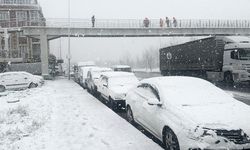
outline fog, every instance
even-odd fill
[[[70,17],[75,18],[90,19],[92,15],[96,15],[96,19],[142,19],[146,17],[153,19],[165,18],[167,16],[171,18],[176,16],[177,19],[249,19],[250,15],[249,11],[250,1],[248,0],[180,0],[156,0],[158,1],[150,0],[139,1],[129,0],[124,1],[118,0],[107,0],[103,1],[97,0],[70,0]],[[154,49],[158,49],[159,47],[166,46],[172,43],[177,43],[185,41],[191,38],[111,38],[84,38],[71,38],[71,54],[73,62],[88,60],[117,60],[125,54],[128,53],[133,56],[141,55],[142,51],[148,48]],[[46,18],[68,18],[68,0],[38,0],[43,9],[43,12]],[[67,52],[67,39],[63,38],[61,39],[50,41],[50,48],[51,52],[58,56],[61,49],[62,58],[66,58]]]

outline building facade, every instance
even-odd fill
[[[28,62],[40,62],[40,54],[41,52],[40,47],[40,43],[39,39],[31,38],[22,35],[22,32],[14,31],[16,32],[8,32],[7,29],[25,26],[45,26],[45,19],[43,15],[42,10],[37,0],[0,0],[0,28],[1,28],[7,31],[0,36],[0,62],[9,62],[9,61],[18,63],[23,62],[27,63]]]

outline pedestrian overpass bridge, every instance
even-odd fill
[[[48,72],[48,41],[62,37],[108,37],[152,37],[185,36],[222,36],[239,35],[250,36],[250,20],[184,20],[177,20],[177,23],[175,27],[170,21],[169,27],[164,23],[162,27],[160,24],[160,20],[150,20],[148,27],[144,27],[143,20],[131,19],[96,19],[95,23],[95,27],[92,27],[91,19],[47,19],[45,22],[41,20],[41,24],[47,26],[28,26],[8,28],[8,32],[14,32],[18,31],[23,33],[23,35],[33,38],[40,39],[41,52],[42,68],[42,74],[47,76]],[[4,31],[0,29],[0,32],[4,32]]]

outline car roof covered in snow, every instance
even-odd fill
[[[183,86],[184,84],[184,82],[189,84],[195,82],[193,81],[198,82],[212,84],[207,81],[199,78],[194,77],[180,76],[165,76],[163,77],[155,77],[142,80],[141,82],[148,82],[161,85],[170,85],[179,86],[177,85]]]
[[[16,73],[14,74],[18,73],[17,74],[23,73],[21,74],[26,74],[33,75],[27,72],[21,71],[10,71],[12,72],[8,72],[0,73],[0,75],[12,74]]]
[[[112,66],[112,68],[132,68],[130,66],[126,65],[116,65]]]
[[[222,90],[218,88],[211,83],[205,80],[199,78],[191,77],[172,76],[172,77],[168,76],[170,77],[158,77],[147,79],[142,80],[141,83],[147,83],[152,85],[156,87],[160,94],[159,94],[162,98],[166,100],[171,101],[171,103],[178,105],[200,105],[214,103],[225,103],[229,102],[234,99],[228,94]]]
[[[128,72],[122,72],[119,71],[115,72],[104,72],[100,74],[103,75],[109,78],[114,77],[122,77],[131,76],[135,76],[134,73]]]
[[[95,63],[92,61],[87,61],[85,62],[79,62],[78,61],[77,66],[81,67],[84,66],[95,66]]]
[[[112,71],[112,69],[111,68],[103,67],[94,67],[96,68],[91,68],[90,71],[97,72],[108,71]]]

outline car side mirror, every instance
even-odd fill
[[[153,105],[162,106],[163,103],[158,100],[159,99],[154,98],[150,98],[149,100],[148,98],[148,103],[149,105]]]

